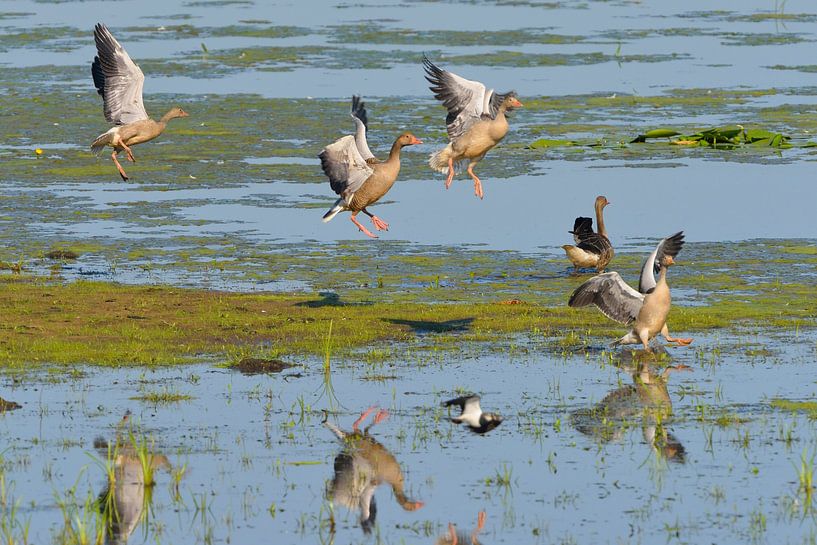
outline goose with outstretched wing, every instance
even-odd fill
[[[637,291],[628,285],[616,271],[595,276],[578,287],[570,297],[568,305],[572,307],[581,307],[593,304],[610,319],[631,327],[631,332],[612,344],[634,344],[641,343],[646,351],[650,352],[649,341],[660,333],[670,342],[686,345],[691,343],[693,339],[677,339],[670,337],[666,323],[671,304],[670,290],[666,280],[667,268],[672,265],[684,242],[683,232],[679,232],[662,240],[642,265],[639,285],[645,292]]]
[[[171,108],[158,122],[148,117],[143,101],[144,74],[103,23],[95,26],[94,32],[97,54],[92,64],[91,70],[94,83],[98,93],[103,97],[103,109],[106,120],[115,126],[96,138],[91,146],[92,151],[98,154],[107,146],[114,148],[111,157],[124,181],[129,179],[117,157],[120,152],[125,151],[129,161],[136,162],[131,147],[154,139],[162,133],[171,119],[189,116],[186,112],[178,107]]]
[[[504,94],[497,93],[480,82],[469,80],[438,67],[424,55],[423,62],[427,81],[431,84],[430,89],[436,98],[441,101],[448,111],[446,121],[449,143],[445,148],[431,155],[429,163],[433,170],[448,174],[445,186],[449,189],[456,171],[455,165],[468,160],[467,172],[474,182],[475,195],[483,199],[483,191],[481,181],[473,171],[474,166],[494,147],[505,137],[509,128],[505,113],[522,106],[514,90]]]
[[[402,133],[394,142],[387,160],[381,163],[375,159],[366,142],[366,130],[367,118],[365,109],[359,97],[353,97],[352,116],[356,124],[356,134],[345,136],[325,147],[319,155],[323,171],[329,179],[331,188],[339,197],[328,212],[323,217],[323,222],[328,222],[341,211],[352,211],[351,220],[363,233],[372,238],[379,238],[357,221],[356,215],[361,211],[370,217],[376,230],[388,230],[389,224],[368,211],[367,207],[375,203],[387,193],[395,182],[400,172],[400,153],[403,147],[423,143],[409,132]]]

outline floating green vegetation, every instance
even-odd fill
[[[497,66],[531,67],[550,66],[573,66],[598,64],[610,62],[627,63],[635,62],[646,63],[666,62],[689,57],[684,54],[621,55],[613,55],[600,52],[565,54],[540,54],[503,50],[486,53],[457,55],[452,55],[445,58],[445,63]]]
[[[372,248],[352,243],[321,256],[309,253],[273,259],[258,256],[259,268],[278,267],[273,274],[326,286],[326,271],[345,267],[344,283],[333,283],[335,291],[315,293],[236,293],[162,286],[127,286],[109,282],[78,281],[67,284],[24,274],[0,276],[0,306],[5,310],[0,330],[0,365],[13,366],[36,362],[64,364],[147,365],[234,360],[234,354],[263,354],[266,360],[250,366],[249,372],[284,369],[280,359],[327,358],[327,333],[331,326],[331,357],[360,357],[361,349],[371,351],[398,341],[442,351],[470,342],[500,342],[518,336],[546,340],[553,351],[580,350],[598,340],[610,340],[621,335],[622,328],[593,309],[576,310],[566,307],[565,298],[584,278],[568,276],[566,266],[521,258],[511,253],[450,251],[442,255],[413,254],[400,244]],[[671,330],[693,332],[719,328],[793,332],[817,326],[817,289],[811,281],[780,283],[778,273],[811,254],[798,254],[795,249],[814,245],[789,241],[740,243],[725,253],[722,246],[688,244],[684,251],[685,262],[673,273],[673,289],[695,292],[695,306],[685,306],[681,298],[670,314]],[[624,277],[636,277],[643,255],[623,252],[616,256],[615,267]],[[161,391],[146,393],[145,402],[169,402],[178,393]],[[745,278],[721,272],[714,267],[743,271]],[[382,353],[385,359],[402,354],[400,350]],[[222,265],[247,267],[244,259]],[[705,257],[719,251],[717,263]]]
[[[643,143],[650,139],[678,138],[668,140],[669,144],[678,145],[706,147],[721,149],[734,149],[741,146],[749,145],[759,147],[768,147],[780,149],[792,147],[789,136],[760,129],[745,129],[742,125],[706,129],[692,134],[683,135],[679,130],[663,128],[649,131],[636,137],[630,143]]]
[[[328,30],[331,42],[344,43],[391,44],[408,45],[419,44],[441,46],[481,46],[489,43],[493,46],[518,46],[524,44],[549,44],[556,45],[581,43],[586,39],[579,36],[552,34],[543,29],[534,28],[507,30],[488,30],[477,32],[473,31],[395,29],[367,22],[363,24],[331,26]],[[446,62],[451,57],[446,57]]]
[[[194,399],[190,395],[164,388],[156,391],[150,391],[131,397],[130,399],[146,402],[150,404],[156,405],[177,403]]]
[[[817,419],[817,401],[794,401],[781,398],[775,398],[770,403],[771,407],[789,412],[804,413],[811,419]]]

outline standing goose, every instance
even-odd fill
[[[95,28],[94,35],[98,54],[95,58],[91,69],[95,87],[104,100],[104,114],[107,121],[115,125],[111,129],[97,137],[90,148],[97,154],[107,145],[114,149],[111,156],[123,180],[127,181],[128,177],[118,160],[117,156],[122,150],[126,152],[128,160],[135,162],[131,146],[152,140],[160,135],[165,129],[170,119],[189,116],[186,112],[178,107],[171,108],[158,122],[149,118],[143,104],[143,94],[144,75],[125,50],[113,36],[104,24],[98,23]]]
[[[493,89],[487,90],[484,84],[466,79],[438,67],[424,55],[423,62],[427,81],[432,84],[429,88],[448,110],[446,122],[450,142],[445,148],[431,155],[429,163],[433,170],[443,173],[447,172],[446,188],[450,188],[455,172],[455,164],[468,159],[467,172],[474,181],[475,195],[482,199],[483,193],[481,181],[473,171],[474,166],[494,147],[504,138],[508,130],[506,112],[522,106],[514,90],[504,94],[495,93]]]
[[[595,208],[598,232],[593,232],[591,218],[580,217],[575,219],[573,233],[576,245],[562,245],[568,258],[574,266],[574,270],[577,274],[580,268],[591,268],[595,267],[598,273],[602,273],[613,257],[614,250],[608,236],[604,222],[603,215],[603,208],[611,203],[603,196],[598,196],[595,201]]]
[[[480,396],[473,394],[468,395],[449,400],[441,404],[445,407],[458,406],[460,409],[460,415],[451,418],[452,423],[465,423],[471,431],[478,434],[484,434],[492,430],[497,427],[502,423],[503,419],[500,415],[493,413],[483,412],[480,406]]]
[[[617,272],[613,272],[597,275],[581,285],[574,291],[567,304],[572,307],[581,307],[594,304],[609,318],[633,328],[629,333],[617,341],[613,345],[642,343],[645,351],[650,352],[649,341],[660,332],[668,342],[675,342],[680,345],[689,345],[693,339],[677,339],[670,337],[666,323],[671,303],[670,289],[666,281],[667,268],[674,264],[674,258],[680,251],[684,242],[683,232],[679,232],[662,240],[642,265],[638,292],[625,283]],[[658,279],[654,278],[658,272]]]
[[[332,501],[358,511],[362,530],[367,534],[371,533],[376,518],[377,510],[374,494],[377,487],[385,482],[391,486],[396,501],[405,511],[414,511],[424,506],[423,502],[408,499],[404,491],[404,477],[399,463],[389,451],[369,434],[369,429],[386,418],[389,414],[384,410],[378,411],[372,423],[361,432],[358,427],[377,407],[371,407],[362,413],[352,426],[352,432],[344,431],[328,421],[328,414],[324,411],[323,424],[332,431],[344,446],[334,460],[334,477],[327,485],[327,497]]]
[[[323,171],[329,179],[331,187],[340,197],[323,217],[323,222],[328,222],[341,211],[352,211],[351,220],[363,233],[372,238],[379,238],[357,221],[356,216],[361,211],[370,217],[376,230],[388,230],[389,224],[368,211],[367,207],[376,202],[388,192],[396,180],[400,170],[400,152],[403,147],[423,143],[409,132],[404,132],[394,141],[388,159],[383,162],[377,161],[369,149],[366,140],[366,125],[367,119],[365,107],[358,97],[353,97],[352,116],[356,124],[356,134],[344,136],[323,149],[319,155]]]

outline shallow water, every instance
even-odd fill
[[[771,407],[772,399],[802,397],[802,383],[812,383],[815,336],[810,334],[792,338],[709,336],[696,338],[695,344],[708,349],[671,349],[673,365],[689,364],[695,371],[671,373],[666,390],[671,404],[657,425],[638,400],[625,401],[626,412],[603,411],[598,405],[610,392],[635,384],[629,372],[604,362],[605,354],[553,356],[541,343],[522,342],[498,352],[465,347],[461,353],[437,355],[406,350],[406,356],[384,367],[351,362],[332,367],[335,402],[327,395],[319,362],[311,361],[275,376],[247,375],[207,365],[166,369],[77,369],[77,375],[46,371],[4,379],[3,393],[25,407],[0,418],[0,425],[9,445],[3,452],[5,477],[22,519],[31,521],[32,542],[44,542],[63,525],[56,499],[73,485],[80,500],[105,488],[104,471],[87,456],[97,436],[114,441],[117,423],[128,408],[133,411],[130,424],[138,437],[147,436],[176,471],[184,467],[177,499],[169,470],[158,470],[149,519],[135,529],[131,540],[182,542],[189,531],[201,542],[208,533],[214,542],[247,542],[274,531],[286,542],[329,540],[329,506],[324,493],[342,444],[321,423],[320,406],[338,409],[329,419],[348,432],[358,411],[375,404],[388,409],[391,416],[368,432],[399,461],[409,498],[426,504],[414,512],[399,508],[387,483],[377,489],[376,533],[385,542],[432,543],[453,522],[464,529],[474,525],[479,510],[487,511],[487,523],[481,538],[484,543],[653,542],[661,540],[739,542],[773,540],[779,543],[802,543],[816,532],[796,488],[801,451],[813,452],[814,431],[807,417]],[[439,405],[455,388],[480,388],[484,407],[506,415],[503,425],[483,437],[447,422]],[[357,515],[335,504],[336,542],[366,542]],[[131,399],[152,392],[191,395],[193,400],[159,404]],[[770,348],[768,355],[745,356],[753,344]],[[723,351],[710,363],[709,346]],[[207,513],[195,508],[206,497]],[[754,518],[765,516],[762,530]]]
[[[753,282],[814,283],[814,259],[790,256],[785,245],[813,246],[814,163],[817,122],[813,52],[817,8],[810,2],[675,3],[615,2],[419,2],[335,3],[326,9],[295,2],[41,2],[0,0],[0,260],[57,280],[93,279],[239,290],[314,291],[327,298],[363,293],[386,276],[386,287],[372,297],[405,293],[438,304],[456,288],[475,300],[544,297],[547,279],[568,274],[559,254],[576,215],[590,215],[596,194],[609,197],[606,222],[620,256],[643,251],[660,237],[684,228],[688,239],[676,275],[675,303],[692,307],[730,287],[700,288],[694,278],[731,274],[749,299]],[[799,487],[798,468],[816,452],[812,407],[791,411],[773,400],[813,401],[815,337],[812,320],[787,333],[734,328],[697,336],[692,347],[670,349],[673,365],[690,365],[692,372],[671,373],[665,392],[646,391],[601,348],[609,339],[546,337],[537,331],[498,343],[463,343],[455,353],[431,350],[436,335],[457,335],[468,322],[430,330],[416,324],[417,343],[380,347],[331,363],[335,401],[326,390],[321,361],[306,360],[279,375],[242,376],[204,354],[200,365],[155,369],[43,368],[0,375],[1,395],[24,406],[0,416],[0,522],[29,523],[29,543],[71,542],[62,532],[84,520],[96,526],[94,500],[107,484],[95,438],[114,443],[125,410],[133,412],[121,438],[120,482],[135,478],[125,430],[147,438],[171,466],[158,468],[149,517],[139,519],[131,543],[250,543],[280,533],[279,542],[431,543],[447,534],[450,522],[467,535],[485,510],[482,543],[814,543],[817,535],[811,497]],[[503,91],[514,87],[527,107],[515,112],[507,139],[476,168],[485,182],[485,201],[474,198],[472,184],[460,175],[450,190],[426,166],[426,156],[444,142],[443,110],[431,97],[419,66],[423,51],[446,67]],[[401,179],[376,210],[392,227],[370,242],[342,215],[326,225],[319,218],[334,200],[315,157],[324,145],[351,130],[348,99],[361,93],[368,105],[372,148],[383,155],[395,133],[408,127],[426,142],[405,152]],[[91,27],[104,20],[146,72],[146,106],[156,115],[176,103],[192,115],[174,123],[159,140],[136,148],[129,181],[121,183],[107,155],[94,159],[86,145],[106,128],[88,71],[94,52]],[[356,514],[334,501],[334,535],[326,488],[343,445],[322,422],[322,408],[346,432],[362,410],[375,403],[391,413],[369,433],[401,463],[408,499],[425,503],[413,512],[400,508],[386,483],[374,492],[378,508],[372,536],[364,534]],[[790,135],[794,148],[719,150],[629,142],[649,129],[667,126],[688,132],[735,123]],[[481,438],[449,423],[438,403],[464,390],[479,391],[485,407],[507,418],[499,428]],[[137,483],[118,496],[140,500],[119,508],[140,513],[146,488]],[[531,151],[526,146],[539,138],[572,140],[578,144]],[[57,262],[43,258],[51,248],[75,249],[80,259]],[[169,403],[134,400],[133,396],[183,394],[193,399]],[[666,393],[673,406],[645,407],[636,400]],[[732,270],[736,256],[757,258],[751,268]],[[475,40],[471,28],[490,29]]]

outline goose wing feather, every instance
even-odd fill
[[[448,112],[446,120],[448,133],[451,140],[457,139],[467,132],[469,128],[486,114],[491,118],[495,117],[499,106],[494,107],[492,99],[494,95],[493,90],[486,90],[485,84],[467,79],[440,68],[424,56],[423,62],[426,73],[426,80],[431,84],[430,88],[438,100],[442,101]]]
[[[355,137],[355,143],[362,158],[366,161],[375,158],[368,145],[367,141],[368,121],[366,108],[364,103],[359,96],[352,96],[351,115],[356,126]]]
[[[597,306],[601,312],[609,318],[622,324],[629,325],[636,319],[644,301],[644,295],[636,291],[625,282],[616,271],[595,276],[578,287],[571,296],[568,303],[569,307],[581,307],[593,304]]]
[[[669,256],[675,258],[682,248],[684,243],[684,235],[682,230],[668,237],[662,239],[645,261],[642,266],[639,281],[639,286],[638,291],[643,294],[649,293],[657,286],[656,276],[660,271],[662,262],[665,256]]]
[[[374,170],[368,165],[359,152],[353,135],[347,135],[325,147],[319,155],[323,171],[329,179],[332,189],[348,202],[352,194],[358,190],[369,177],[373,174]]]
[[[92,65],[92,74],[95,85],[104,102],[104,113],[106,120],[117,125],[123,125],[149,118],[143,103],[143,93],[144,75],[140,68],[134,63],[126,51],[110,32],[105,25],[100,23],[95,26],[94,35],[98,54]]]

